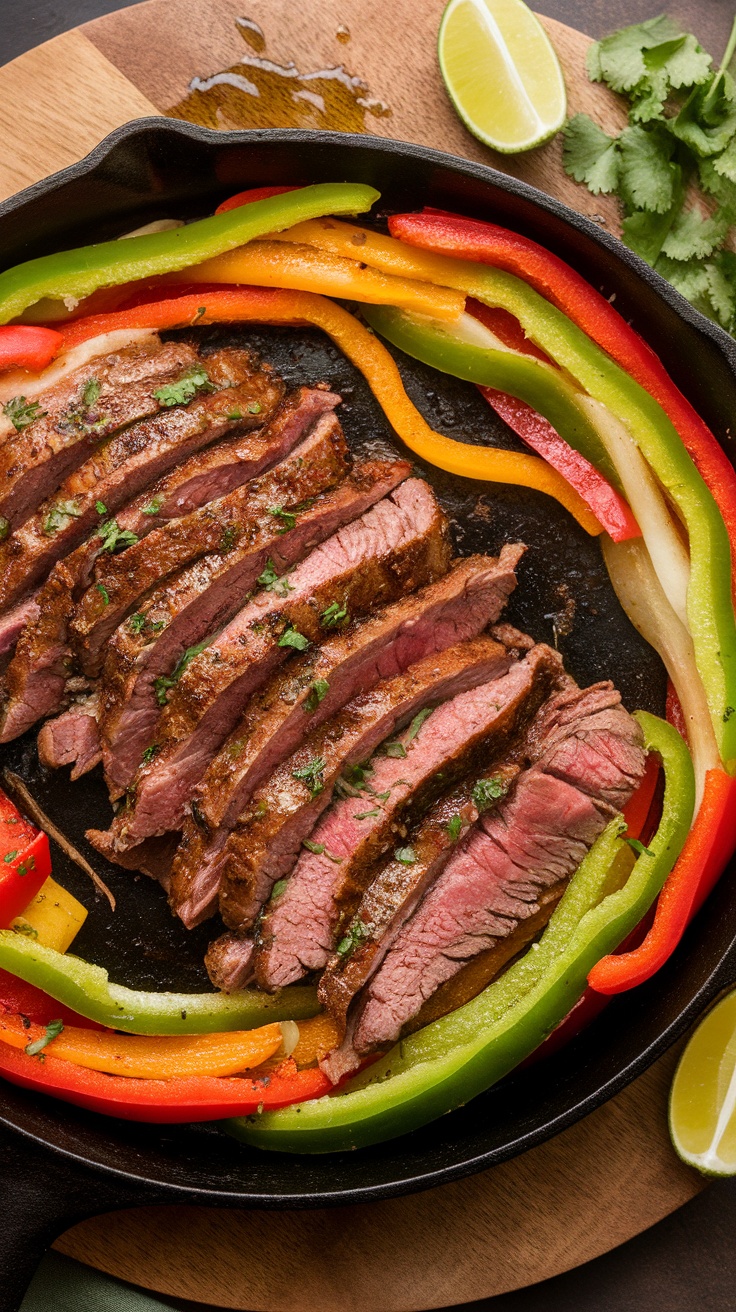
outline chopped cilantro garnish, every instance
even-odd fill
[[[287,577],[279,575],[272,559],[268,558],[264,569],[257,580],[258,585],[266,590],[272,591],[284,597],[289,592],[294,590],[292,585],[288,581]]]
[[[108,514],[107,508],[103,502],[98,499],[95,503],[95,508],[97,513],[102,516]]]
[[[91,407],[99,398],[101,390],[101,385],[98,379],[93,377],[88,380],[83,390],[82,396],[85,407]]]
[[[226,413],[226,418],[230,421],[237,421],[243,419],[243,414],[241,410],[237,408],[235,408]]]
[[[170,675],[159,676],[154,682],[154,689],[158,704],[162,706],[166,705],[168,690],[176,685],[192,660],[202,652],[208,645],[210,641],[209,637],[189,648],[183,653],[174,669]]]
[[[507,787],[502,779],[492,777],[479,780],[473,788],[472,793],[473,801],[479,813],[482,813],[490,808],[506,794]]]
[[[399,741],[393,741],[386,744],[383,751],[386,756],[391,758],[402,759],[406,758],[407,754],[406,749],[403,743]]]
[[[281,506],[273,506],[268,508],[268,513],[272,516],[282,521],[281,527],[277,531],[282,534],[294,528],[296,523],[296,515],[292,512],[286,510]]]
[[[274,883],[271,893],[271,901],[275,901],[282,895],[286,888],[289,881],[285,878],[283,878]]]
[[[303,652],[309,645],[309,640],[290,625],[279,639],[278,645],[281,647],[290,647]]]
[[[39,402],[27,402],[25,396],[18,396],[8,401],[3,407],[3,412],[13,425],[16,431],[20,432],[28,426],[37,420],[46,417],[46,413],[41,410]]]
[[[7,518],[1,515],[0,516],[0,541],[2,541],[8,536],[10,529],[10,524]]]
[[[359,917],[349,926],[346,934],[338,944],[336,950],[337,954],[342,957],[348,956],[362,940],[366,939],[369,935],[368,928]]]
[[[115,519],[111,519],[102,524],[97,532],[97,536],[102,540],[102,551],[113,554],[137,543],[139,539],[137,535],[130,530],[122,530]]]
[[[328,692],[330,687],[329,682],[323,679],[316,679],[312,685],[304,701],[304,708],[309,714],[313,713],[324,699]]]
[[[49,1043],[60,1035],[64,1028],[64,1024],[62,1020],[58,1019],[50,1022],[45,1028],[44,1033],[41,1037],[30,1043],[23,1049],[27,1056],[36,1056],[40,1055]]]
[[[320,617],[320,624],[325,628],[329,629],[341,626],[349,622],[349,615],[347,609],[343,606],[342,608],[337,602],[333,602],[323,611]]]
[[[177,383],[165,385],[152,393],[157,401],[165,408],[186,404],[192,400],[198,393],[207,392],[212,392],[216,390],[202,366],[193,366]]]
[[[325,848],[324,844],[316,843],[308,839],[302,839],[302,846],[306,848],[311,854],[321,855],[325,852]]]
[[[43,530],[45,534],[51,536],[68,525],[72,519],[81,517],[82,511],[74,500],[69,500],[56,503],[50,510],[43,521]]]
[[[354,820],[362,820],[368,818],[374,818],[380,815],[380,808],[374,808],[354,815]]]
[[[426,708],[418,713],[412,720],[404,740],[405,745],[409,745],[416,737],[419,731],[426,720],[432,713],[434,708]]]
[[[158,514],[161,508],[162,502],[162,497],[153,497],[149,503],[141,509],[141,513],[149,516]]]
[[[261,413],[262,407],[260,403],[255,401],[248,404],[247,409],[249,414],[257,414]]]
[[[395,859],[403,864],[410,865],[415,863],[417,859],[416,854],[413,848],[409,846],[397,848],[394,853]]]
[[[142,613],[136,613],[131,615],[128,621],[129,627],[133,633],[140,634],[142,631],[146,623],[146,616]]]
[[[142,756],[142,760],[144,763],[148,763],[154,759],[154,758],[160,750],[160,744],[154,743],[145,748]]]
[[[456,842],[460,835],[462,829],[463,821],[460,814],[454,814],[447,824],[446,829],[449,837],[452,842]]]
[[[219,547],[219,551],[224,554],[230,551],[236,543],[238,536],[238,528],[234,525],[228,525],[223,531]]]
[[[104,584],[100,583],[96,583],[96,588],[101,595],[105,605],[109,605],[109,595],[106,588]]]
[[[367,775],[374,773],[373,766],[367,761],[344,766],[342,773],[342,777],[355,788],[360,789],[364,787],[366,783]]]
[[[324,788],[323,772],[326,765],[324,758],[316,757],[303,766],[292,771],[292,777],[305,783],[309,790],[312,797],[316,797]]]
[[[9,864],[19,855],[20,849],[14,849],[6,854],[3,859],[5,863]]]

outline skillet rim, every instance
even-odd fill
[[[498,189],[554,217],[567,228],[584,235],[648,286],[697,335],[708,340],[723,358],[733,379],[736,401],[736,342],[718,325],[705,317],[635,254],[586,216],[518,179],[493,168],[424,146],[377,136],[295,129],[262,129],[221,132],[159,115],[134,120],[114,130],[84,158],[0,203],[0,219],[17,215],[27,204],[50,197],[67,183],[86,178],[109,164],[117,149],[149,134],[171,134],[205,147],[289,145],[306,147],[332,146],[436,167]],[[122,1168],[51,1141],[52,1127],[47,1132],[22,1125],[5,1108],[6,1086],[0,1086],[0,1123],[68,1161],[91,1166],[113,1178],[157,1187],[170,1200],[279,1209],[332,1206],[391,1197],[429,1188],[478,1172],[517,1155],[558,1134],[621,1091],[670,1047],[736,972],[736,936],[735,932],[685,1006],[633,1059],[607,1077],[590,1093],[506,1144],[423,1172],[418,1176],[336,1190],[262,1193],[183,1184],[142,1171]],[[42,1098],[40,1107],[34,1103],[35,1119],[52,1120],[60,1106],[52,1098]],[[677,976],[671,965],[657,975],[658,984],[673,983]],[[708,920],[713,920],[713,902],[723,902],[725,878],[717,894],[710,895]],[[24,1101],[24,1091],[10,1085],[9,1101]],[[636,991],[638,999],[649,1001],[650,985]],[[92,1116],[96,1127],[104,1136],[104,1118]],[[91,1116],[75,1108],[76,1115]],[[407,1135],[391,1142],[399,1145]]]

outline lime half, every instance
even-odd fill
[[[440,24],[438,46],[440,68],[448,93],[457,111],[469,130],[488,146],[505,153],[524,151],[539,145],[563,127],[566,111],[565,85],[556,53],[537,18],[522,0],[449,0]]]
[[[736,993],[731,993],[708,1013],[689,1040],[676,1071],[670,1095],[670,1132],[675,1149],[682,1160],[707,1175],[728,1176],[736,1174]]]

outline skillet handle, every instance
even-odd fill
[[[89,1216],[124,1208],[172,1202],[171,1192],[145,1183],[132,1182],[87,1168],[0,1127],[0,1312],[18,1312],[30,1282],[47,1248],[65,1230]]]

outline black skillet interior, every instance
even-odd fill
[[[535,238],[565,258],[608,296],[661,355],[669,370],[724,443],[736,396],[735,345],[593,224],[510,178],[421,148],[364,137],[282,131],[220,134],[159,118],[123,128],[81,163],[0,207],[0,247],[4,266],[68,245],[110,237],[155,217],[202,215],[232,191],[251,185],[347,179],[371,182],[381,191],[380,214],[429,204],[497,221]],[[210,1199],[266,1206],[303,1206],[374,1198],[419,1189],[490,1165],[541,1142],[609,1097],[660,1054],[730,975],[729,956],[736,941],[736,903],[727,878],[699,917],[673,962],[652,984],[612,1003],[597,1022],[560,1054],[514,1075],[466,1107],[424,1129],[374,1149],[327,1157],[293,1158],[238,1146],[215,1125],[164,1128],[129,1126],[3,1086],[0,1111],[7,1123],[74,1158]],[[453,478],[421,465],[451,517],[457,552],[496,551],[504,542],[521,539],[529,546],[506,617],[539,639],[558,643],[568,668],[581,683],[613,677],[628,707],[663,712],[665,680],[662,664],[625,618],[610,587],[598,547],[555,502],[538,493]],[[72,786],[64,772],[47,772],[38,764],[33,733],[2,750],[2,764],[20,773],[47,812],[92,861],[118,898],[114,915],[74,866],[56,851],[54,864],[64,883],[90,907],[90,915],[72,950],[107,967],[114,981],[144,988],[195,991],[208,987],[201,959],[213,924],[189,934],[171,917],[159,887],[107,864],[84,844],[83,832],[111,815],[102,781],[96,774]],[[391,430],[360,375],[320,333],[274,328],[203,329],[204,341],[249,343],[293,383],[326,380],[344,396],[341,418],[355,452],[390,450]],[[397,355],[408,392],[432,425],[453,437],[517,448],[517,440],[471,388]]]

